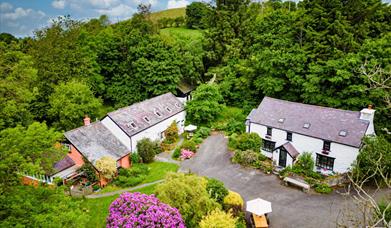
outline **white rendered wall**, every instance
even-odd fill
[[[355,160],[359,152],[359,149],[354,147],[349,146],[333,142],[331,142],[330,151],[329,155],[323,155],[330,157],[335,158],[334,163],[334,172],[343,173],[347,171]],[[299,134],[292,133],[292,139],[291,143],[296,149],[299,153],[306,152],[311,152],[313,158],[316,162],[316,153],[322,154],[323,146],[323,140]],[[283,130],[272,128],[272,135],[270,139],[266,138],[267,127],[259,124],[250,123],[249,130],[258,134],[263,139],[271,141],[276,142],[276,148],[289,141],[286,140],[287,132]],[[279,154],[275,150],[274,154],[260,150],[264,154],[270,158],[270,157],[277,163],[274,163],[278,165],[278,159]],[[290,158],[289,154],[286,158]]]
[[[277,149],[273,154],[272,159],[274,163],[274,165],[279,165],[279,155],[280,149]],[[292,166],[294,162],[293,158],[288,154],[290,153],[287,153],[286,166],[284,167],[291,166]]]
[[[171,124],[173,121],[178,122],[178,126],[179,134],[182,134],[184,130],[184,124],[186,115],[185,111],[183,111],[179,113],[155,125],[142,131],[131,137],[131,144],[132,146],[131,151],[136,151],[137,147],[137,142],[144,138],[148,138],[152,140],[160,140],[161,138],[160,139],[161,132],[165,131]]]
[[[127,149],[131,150],[130,137],[121,129],[107,116],[101,121],[103,125],[111,131],[114,136],[118,139],[125,145]]]

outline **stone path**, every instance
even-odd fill
[[[173,163],[180,165],[180,162],[176,160],[172,159],[172,155],[174,152],[176,147],[181,145],[183,142],[184,140],[181,136],[179,140],[179,141],[174,149],[169,152],[170,153],[164,152],[163,152],[155,156],[155,161],[157,161]]]
[[[115,191],[99,194],[95,194],[87,195],[86,198],[90,198],[90,199],[106,197],[115,195],[120,194],[124,192],[128,192],[132,191],[149,186],[163,182],[165,180],[161,179],[163,180],[160,180],[148,183],[143,184],[133,187],[123,189]]]

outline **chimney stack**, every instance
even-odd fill
[[[91,121],[91,120],[88,116],[87,114],[83,120],[84,120],[84,126],[86,126],[90,125]]]
[[[374,120],[375,110],[371,108],[373,107],[372,105],[368,105],[368,108],[366,108],[360,111],[360,119],[363,120],[370,122],[366,132],[366,135],[375,135],[374,124]]]

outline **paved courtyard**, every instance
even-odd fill
[[[319,228],[328,227],[336,227],[336,220],[341,209],[346,207],[346,202],[343,197],[336,193],[328,195],[307,194],[297,189],[283,186],[275,175],[267,175],[259,171],[247,168],[243,168],[236,164],[232,164],[229,159],[229,153],[227,147],[227,139],[220,135],[213,135],[206,139],[202,145],[194,158],[182,162],[180,171],[185,172],[191,171],[200,175],[216,178],[223,181],[228,188],[241,194],[245,201],[259,197],[272,202],[272,206],[273,212],[269,215],[271,227],[315,227]]]

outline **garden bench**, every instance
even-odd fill
[[[295,179],[289,177],[285,177],[283,180],[286,186],[288,186],[288,182],[289,183],[296,186],[301,187],[304,192],[308,192],[310,188],[310,185],[306,184],[308,183],[304,183]]]

